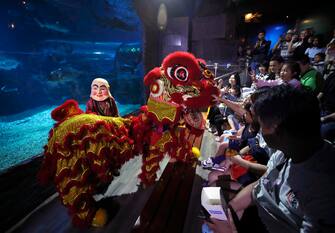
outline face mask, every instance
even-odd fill
[[[101,78],[97,78],[93,80],[91,86],[91,92],[90,97],[95,100],[98,101],[103,101],[110,97],[111,97],[111,95],[109,89],[110,87],[107,80]]]

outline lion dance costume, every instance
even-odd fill
[[[154,183],[159,164],[165,154],[179,161],[194,162],[196,158],[192,154],[192,146],[185,138],[186,133],[200,135],[204,128],[204,119],[199,109],[208,107],[211,103],[213,94],[218,95],[218,89],[215,87],[212,74],[201,61],[195,58],[192,54],[185,52],[174,52],[165,58],[161,66],[153,69],[144,78],[144,84],[150,88],[150,94],[146,106],[141,106],[141,113],[137,116],[133,116],[128,118],[101,116],[93,114],[85,114],[80,110],[76,101],[70,100],[53,110],[51,116],[57,122],[49,134],[48,144],[45,146],[44,159],[39,175],[40,182],[45,183],[51,180],[55,183],[62,204],[67,207],[75,225],[80,226],[102,226],[105,222],[105,212],[97,207],[93,195],[97,193],[100,187],[108,185],[124,163],[136,155],[142,155],[143,164],[141,173],[139,177],[145,186]]]

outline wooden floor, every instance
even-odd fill
[[[105,196],[112,197],[119,206],[119,208],[116,214],[106,227],[99,229],[94,228],[86,229],[78,229],[72,226],[70,217],[68,216],[66,208],[62,206],[58,198],[54,198],[29,215],[26,219],[9,230],[8,232],[23,233],[28,233],[79,232],[102,232],[125,233],[134,232],[135,224],[139,222],[141,213],[156,186],[154,185],[145,189],[139,189],[137,185],[138,181],[137,176],[140,171],[141,161],[139,157],[128,162],[121,170],[121,175],[116,179],[112,183],[105,194]],[[197,166],[192,187],[182,233],[196,233],[201,231],[202,220],[197,218],[200,208],[200,197],[202,186],[205,181],[203,178],[207,177],[208,172]],[[205,131],[202,139],[201,148],[202,157],[207,157],[213,155],[216,148],[216,144],[213,139],[213,135]],[[165,168],[169,161],[167,158],[162,161],[161,166]],[[200,141],[193,141],[200,144]],[[163,172],[162,168],[159,175]],[[96,198],[103,198],[101,196]]]

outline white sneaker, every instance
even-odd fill
[[[212,159],[211,158],[207,158],[206,160],[201,161],[201,163],[202,167],[206,169],[211,168],[212,168],[214,164],[213,163]]]

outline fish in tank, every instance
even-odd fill
[[[91,0],[77,1],[61,0],[39,1],[35,0],[27,1],[5,0],[0,2],[0,30],[1,34],[0,43],[0,173],[22,162],[43,152],[43,147],[47,141],[49,131],[55,122],[51,119],[50,114],[53,109],[68,99],[74,99],[79,102],[81,109],[85,111],[85,103],[89,98],[91,81],[95,78],[102,77],[110,83],[112,93],[117,103],[120,114],[124,115],[138,109],[145,100],[143,81],[142,38],[142,28],[140,20],[136,13],[131,0]]]

